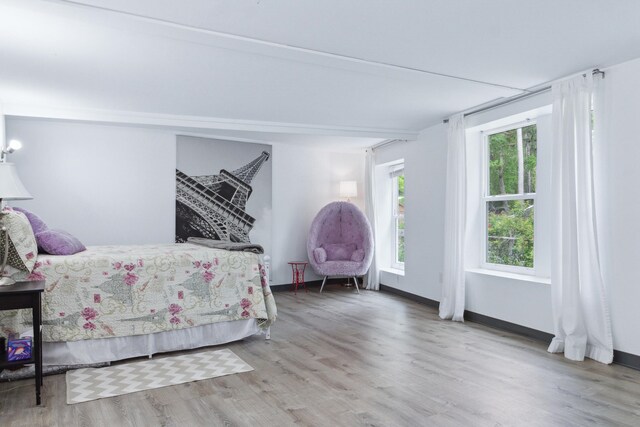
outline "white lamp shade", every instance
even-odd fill
[[[0,199],[7,200],[25,200],[33,198],[23,185],[19,178],[14,164],[10,163],[0,163]]]
[[[357,182],[355,181],[341,181],[340,184],[340,197],[342,198],[346,198],[357,197]]]

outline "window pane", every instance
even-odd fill
[[[404,198],[405,200],[404,189],[405,185],[404,184],[405,179],[404,175],[401,175],[397,177],[398,192],[398,213],[400,214],[404,214]]]
[[[529,198],[524,200],[500,201],[487,202],[487,257],[486,262],[490,263],[533,268],[534,248],[534,200]]]
[[[489,178],[489,195],[508,194],[513,194],[517,193],[518,180],[517,159],[517,130],[510,130],[489,136],[489,167],[490,171]]]
[[[395,250],[396,258],[396,262],[400,263],[404,263],[405,251],[404,235],[405,223],[404,219],[405,205],[404,207],[405,200],[404,191],[405,183],[405,179],[404,175],[398,175],[396,181],[397,188],[396,189],[397,193],[396,208],[396,246]]]
[[[537,154],[537,128],[535,124],[528,126],[522,128],[523,151],[524,161],[524,193],[536,193],[536,176]]]
[[[535,124],[518,129],[515,129],[489,135],[489,195],[534,193],[535,189],[537,148],[537,129]]]
[[[405,259],[405,235],[404,237],[405,224],[404,215],[397,217],[397,236],[396,261],[399,263],[404,263]]]

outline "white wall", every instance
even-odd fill
[[[446,128],[442,125],[437,125],[422,132],[418,140],[386,146],[376,151],[376,163],[381,164],[400,159],[405,160],[405,270],[404,277],[382,272],[381,283],[418,295],[433,299],[440,300],[440,274],[443,262],[442,249],[443,245],[445,172],[446,172],[446,145],[442,144],[446,137]]]
[[[273,204],[273,235],[274,249],[272,273],[276,284],[291,283],[291,269],[286,261],[307,260],[306,242],[311,223],[320,209],[328,203],[339,199],[339,181],[344,180],[356,180],[358,184],[358,197],[351,200],[363,210],[364,182],[364,153],[335,153],[287,145],[275,145],[274,149]],[[309,268],[305,273],[305,280],[316,280],[320,278]]]
[[[594,141],[594,160],[598,225],[603,274],[611,296],[610,302],[615,348],[640,356],[640,334],[637,329],[640,324],[640,275],[637,270],[640,263],[640,182],[640,135],[638,124],[640,113],[640,59],[607,70],[604,82],[606,91],[604,124],[606,131],[601,141]]]
[[[51,227],[67,230],[88,245],[152,243],[170,242],[174,239],[175,221],[175,171],[176,159],[175,136],[169,132],[130,127],[122,127],[55,121],[7,118],[7,137],[22,140],[23,148],[10,155],[9,161],[16,163],[21,179],[34,198],[29,201],[14,202],[10,204],[24,207],[40,215]]]
[[[640,356],[640,334],[636,331],[640,321],[640,280],[637,267],[640,256],[640,200],[638,196],[640,179],[640,138],[637,123],[640,110],[640,59],[606,70],[606,117],[607,131],[602,140],[595,143],[594,157],[597,214],[603,274],[609,290],[615,349]],[[441,289],[439,278],[442,267],[446,154],[446,140],[445,127],[439,124],[422,132],[419,140],[382,149],[384,161],[405,157],[406,201],[406,260],[404,277],[384,273],[381,277],[382,283],[424,297],[439,300]],[[552,333],[550,285],[504,277],[494,277],[467,273],[466,305],[469,310],[517,324]],[[549,93],[471,117],[467,125],[474,126],[551,103]]]
[[[51,227],[64,229],[74,234],[87,245],[168,243],[174,240],[175,210],[176,134],[181,132],[136,127],[10,117],[6,121],[7,139],[21,139],[24,148],[9,156],[9,161],[16,163],[22,181],[33,196],[33,200],[10,203],[32,210],[43,218]],[[323,205],[338,198],[339,180],[358,180],[359,197],[352,201],[363,207],[364,153],[340,153],[285,144],[273,144],[273,190],[272,283],[277,284],[290,283],[291,277],[287,261],[307,259],[306,238],[312,219]],[[310,271],[306,280],[318,278]]]

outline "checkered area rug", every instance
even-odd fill
[[[189,382],[218,377],[236,373],[251,371],[254,369],[228,349],[212,351],[155,359],[100,368],[91,368],[74,370],[66,372],[67,398],[67,404],[74,404],[109,397]]]

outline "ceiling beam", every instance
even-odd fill
[[[307,124],[246,120],[197,116],[177,115],[123,111],[88,109],[76,109],[36,106],[6,103],[2,105],[5,115],[10,116],[81,121],[99,123],[134,125],[174,129],[203,130],[227,130],[259,132],[335,136],[375,138],[387,139],[392,138],[413,139],[417,137],[418,132],[408,130],[360,127],[335,126],[316,124]]]

